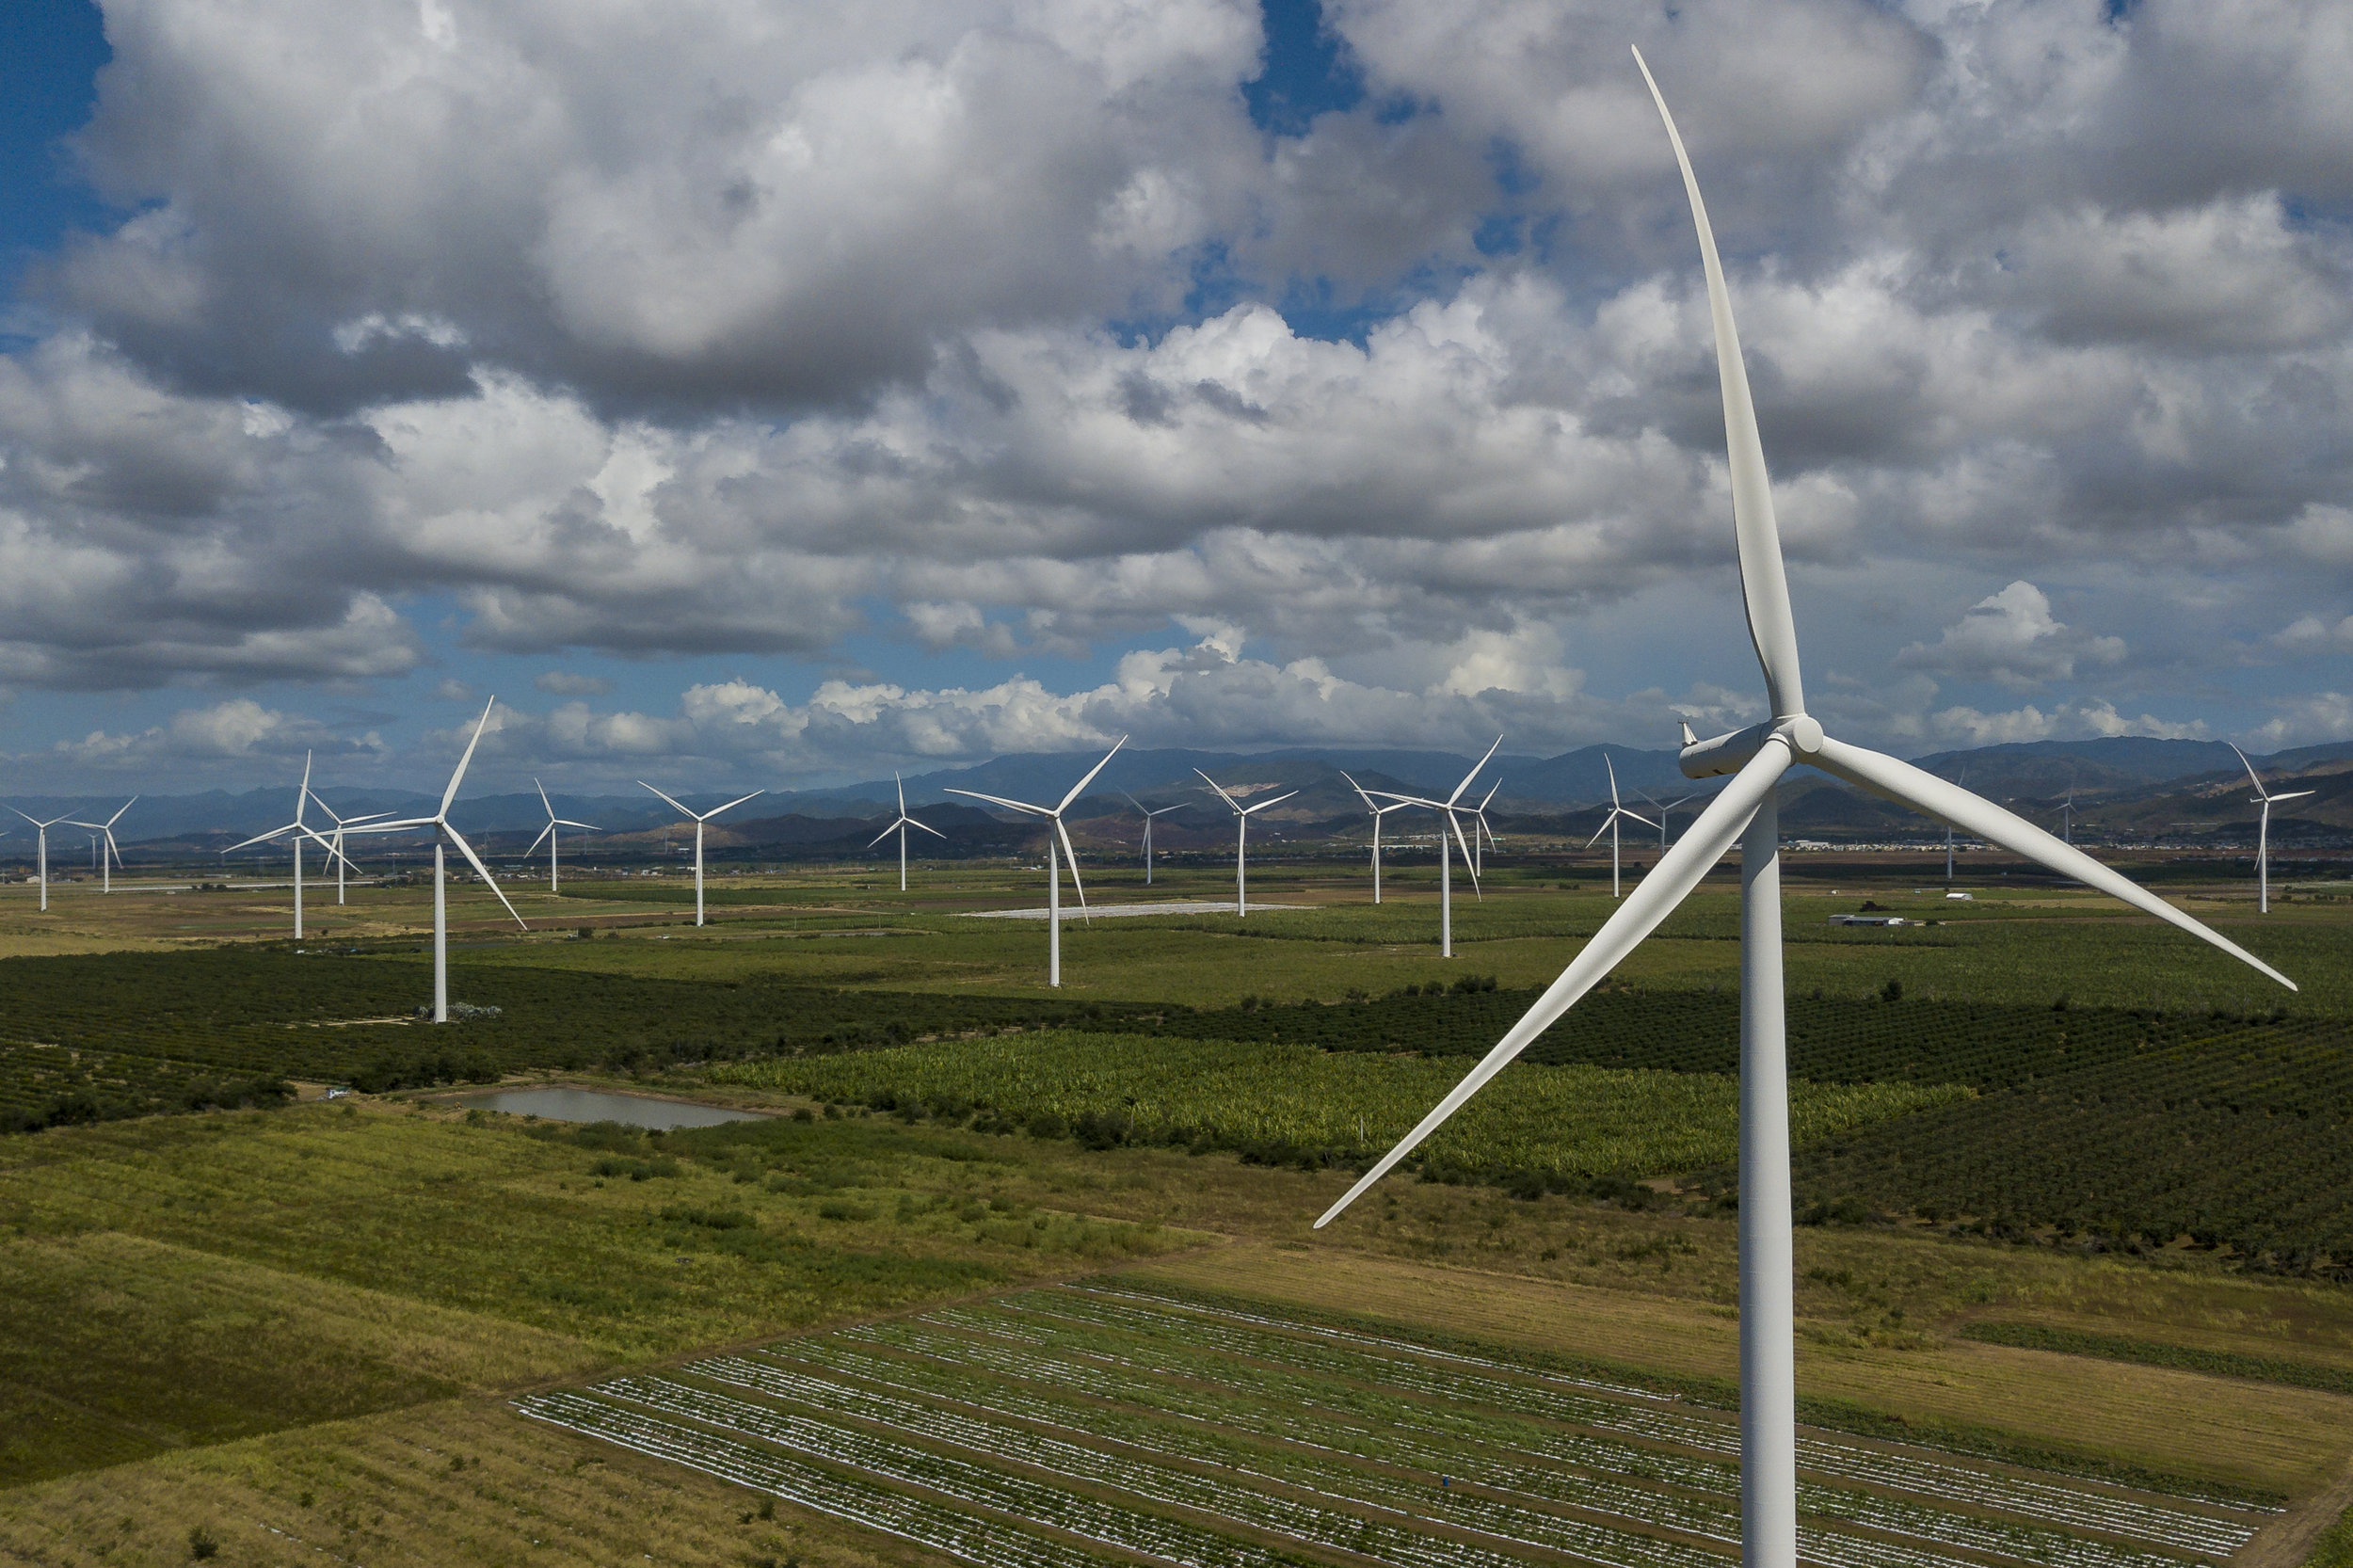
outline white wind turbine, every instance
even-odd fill
[[[907,847],[906,829],[911,826],[946,840],[946,835],[908,815],[903,785],[898,774],[894,771],[894,781],[898,789],[898,818],[867,846],[872,848],[895,832],[899,835],[899,860],[900,892],[907,891]]]
[[[764,793],[764,790],[757,791],[706,812],[697,814],[663,792],[641,780],[640,784],[695,822],[695,862],[696,926],[704,926],[704,825],[707,821]]]
[[[559,875],[557,828],[568,825],[587,831],[603,831],[595,825],[568,819],[556,819],[543,786],[535,776],[535,788],[540,795],[548,821],[540,834],[526,850],[526,855],[535,852],[542,839],[547,841],[550,852],[550,875],[552,895],[559,890]]]
[[[392,814],[389,812],[369,813],[349,818],[341,817],[313,792],[309,798],[334,823],[334,828],[327,837],[328,854],[337,869],[337,903],[340,907],[346,903],[345,872],[353,866],[344,849],[344,834],[358,829],[360,824],[377,822]]]
[[[1359,795],[1373,818],[1373,835],[1371,854],[1371,865],[1373,879],[1373,902],[1376,905],[1382,903],[1382,835],[1385,816],[1390,812],[1408,808],[1417,803],[1402,798],[1396,799],[1386,806],[1377,805],[1369,794],[1350,776],[1343,771],[1343,776]]]
[[[297,941],[304,938],[304,891],[302,849],[305,838],[317,843],[332,856],[340,851],[308,824],[305,819],[306,808],[312,798],[309,784],[312,762],[312,754],[306,751],[305,767],[297,794],[296,812],[292,822],[248,839],[221,852],[224,856],[240,849],[259,843],[273,842],[282,838],[291,840],[293,851],[293,936]]]
[[[1763,724],[1686,746],[1681,768],[1689,778],[1732,776],[1727,785],[1529,1012],[1436,1108],[1316,1223],[1324,1226],[1421,1143],[1621,961],[1680,904],[1736,840],[1742,844],[1742,1034],[1738,1191],[1743,1562],[1747,1568],[1794,1568],[1797,1560],[1793,1336],[1793,1253],[1786,1064],[1775,785],[1790,767],[1802,761],[2087,883],[2210,943],[2292,988],[2285,977],[2172,906],[2019,817],[1901,760],[1832,739],[1804,709],[1794,626],[1761,444],[1721,269],[1695,177],[1671,117],[1637,50],[1681,169],[1702,251],[1724,407],[1736,536],[1750,629],[1774,715]]]
[[[446,1023],[448,1015],[446,882],[444,840],[456,846],[523,931],[529,930],[473,848],[448,821],[448,814],[496,702],[491,698],[456,765],[435,813],[427,817],[382,821],[344,829],[351,834],[383,834],[428,827],[434,835],[434,988],[432,1022]]]
[[[1248,822],[1252,815],[1298,793],[1293,790],[1245,808],[1232,795],[1198,768],[1195,773],[1201,776],[1236,815],[1238,825],[1237,856],[1237,918],[1246,917],[1246,837]]]
[[[1621,897],[1620,841],[1620,821],[1624,819],[1660,828],[1663,842],[1664,831],[1661,824],[1655,824],[1622,806],[1610,759],[1604,755],[1610,787],[1611,809],[1587,845],[1590,849],[1606,831],[1612,839],[1612,898]]]
[[[1075,852],[1064,826],[1063,815],[1124,744],[1125,735],[1052,808],[951,787],[945,792],[977,799],[1021,814],[1048,818],[1051,827],[1048,837],[1048,872],[1049,986],[1059,987],[1061,980],[1059,872],[1056,855],[1056,840],[1067,855],[1074,887],[1079,894],[1083,914],[1086,906]]]
[[[2072,832],[2073,796],[2075,784],[2072,775],[2071,781],[2059,808],[2063,824],[2062,841],[2072,846]]]
[[[1143,853],[1147,887],[1153,884],[1153,823],[1157,816],[1182,809],[1182,803],[1158,808],[1147,808],[1132,795],[1123,792],[1123,796],[1144,817]]]
[[[1402,795],[1387,792],[1371,792],[1380,797],[1440,812],[1445,820],[1438,834],[1441,866],[1441,957],[1452,957],[1450,904],[1450,852],[1447,836],[1450,828],[1455,844],[1460,844],[1466,870],[1472,873],[1475,893],[1479,892],[1479,880],[1474,858],[1458,819],[1465,808],[1459,805],[1463,794],[1499,747],[1502,738],[1501,734],[1444,802],[1425,797]]]
[[[1494,833],[1485,814],[1485,808],[1493,800],[1501,787],[1498,779],[1476,807],[1468,809],[1476,829],[1471,840],[1473,852],[1471,868],[1475,880],[1483,873],[1482,840],[1484,847],[1499,847],[1499,840]]]
[[[71,818],[64,816],[45,821],[35,819],[11,806],[10,810],[37,828],[37,879],[39,884],[40,910],[46,912],[48,891],[46,848],[46,831],[49,826],[62,824],[72,824]]]
[[[1659,813],[1657,824],[1660,836],[1660,850],[1662,855],[1669,846],[1668,820],[1672,810],[1698,799],[1698,795],[1687,795],[1663,803],[1647,792],[1639,792]]]
[[[2232,748],[2239,758],[2257,792],[2256,800],[2262,807],[2258,851],[2259,913],[2268,913],[2267,850],[2268,822],[2272,807],[2275,803],[2309,796],[2318,792],[2312,790],[2284,792],[2267,792],[2244,753],[2233,744]]]
[[[103,823],[73,821],[70,824],[90,829],[94,835],[94,851],[103,842],[103,851],[97,855],[102,874],[102,893],[111,893],[111,869],[123,864],[113,830],[114,825],[139,797],[135,795]]]

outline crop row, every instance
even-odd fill
[[[1209,1396],[1160,1380],[1173,1370],[1159,1354],[1130,1359],[1096,1347],[1080,1364],[1063,1360],[1050,1377],[975,1376],[976,1365],[932,1366],[801,1340],[775,1346],[762,1355],[699,1364],[687,1370],[779,1397],[823,1401],[836,1385],[802,1375],[784,1356],[906,1394],[955,1402],[1000,1416],[1034,1422],[1174,1458],[1220,1465],[1336,1495],[1405,1502],[1390,1480],[1340,1465],[1333,1454],[1454,1476],[1513,1497],[1568,1507],[1737,1544],[1737,1467],[1598,1437],[1316,1386],[1306,1380],[1283,1380],[1278,1387]],[[1806,1484],[1799,1501],[1805,1512],[1880,1531],[2062,1568],[2166,1568],[2175,1560],[2062,1532],[1917,1506],[1873,1493]],[[1873,1562],[1924,1565],[1950,1560],[1881,1541],[1856,1543],[1835,1532],[1802,1531],[1803,1556],[1820,1562],[1842,1562],[1862,1546]],[[1221,1428],[1300,1446],[1300,1449],[1249,1450],[1203,1435]],[[1047,1397],[1039,1389],[1065,1386],[1103,1403]],[[1600,1476],[1526,1463],[1530,1459],[1577,1466]],[[1660,1481],[1704,1495],[1691,1497],[1657,1488]]]
[[[712,1069],[713,1078],[889,1109],[904,1101],[984,1108],[1002,1120],[1112,1130],[1105,1141],[1274,1149],[1346,1161],[1368,1161],[1407,1131],[1461,1075],[1458,1064],[1415,1058],[1327,1052],[1309,1046],[1045,1031],[853,1054],[725,1064]],[[1684,1169],[1728,1158],[1737,1144],[1737,1082],[1721,1075],[1596,1068],[1513,1066],[1497,1090],[1475,1100],[1427,1145],[1427,1160],[1447,1165],[1575,1176],[1637,1176]],[[1913,1084],[1824,1085],[1792,1085],[1791,1131],[1799,1143],[1966,1096],[1959,1087]]]
[[[2281,1272],[2353,1274],[2353,1038],[2341,1025],[2251,1029],[2144,1053],[1928,1112],[1904,1123],[1826,1139],[1801,1155],[1795,1178],[1801,1204],[1865,1208],[1945,1221],[1967,1218],[1993,1233],[2020,1235],[2039,1226],[2131,1250],[2185,1237]]]
[[[1054,1478],[1064,1485],[1048,1485],[978,1462],[882,1435],[852,1421],[796,1413],[662,1379],[634,1377],[600,1384],[598,1392],[952,1496],[962,1502],[992,1507],[1099,1541],[1181,1560],[1230,1561],[1238,1543],[1213,1536],[1225,1549],[1214,1555],[1180,1536],[1205,1532],[1071,1490],[1069,1482],[1104,1488],[1161,1507],[1180,1508],[1307,1545],[1375,1556],[1406,1568],[1460,1563],[1502,1568],[1518,1560],[1506,1553],[1462,1541],[1433,1538],[1408,1528],[1185,1470],[1169,1469],[1062,1440],[935,1414],[926,1436],[959,1431],[970,1451]],[[1610,1568],[1721,1568],[1721,1558],[1655,1538],[1594,1529],[1589,1539],[1611,1555],[1584,1555]]]
[[[1458,1401],[1468,1400],[1518,1414],[1708,1452],[1737,1454],[1737,1428],[1695,1413],[1601,1397],[1539,1369],[1509,1377],[1434,1363],[1419,1354],[1399,1354],[1394,1345],[1358,1348],[1327,1338],[1321,1343],[1224,1318],[1215,1309],[1100,1296],[1067,1288],[1007,1298],[1000,1305],[1033,1323],[1043,1316],[1066,1317],[1083,1325],[1125,1330],[1153,1343],[1157,1356],[1183,1355],[1180,1346],[1209,1346],[1230,1356]],[[1938,1460],[1807,1435],[1801,1437],[1800,1465],[1820,1475],[1988,1508],[2177,1548],[2229,1553],[2252,1536],[2245,1523],[2044,1479],[1999,1475]],[[1083,1348],[1083,1333],[1067,1342]]]

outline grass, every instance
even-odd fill
[[[2222,1376],[2353,1396],[2353,1369],[2277,1357],[2211,1351],[2114,1335],[2095,1334],[2029,1323],[1978,1322],[1962,1325],[1960,1336],[1973,1341],[2150,1366],[2179,1368]]]

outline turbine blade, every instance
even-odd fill
[[[1060,815],[1056,814],[1052,819],[1053,826],[1062,842],[1075,888],[1079,895],[1083,916],[1091,924],[1091,914],[1088,910],[1075,850]]]
[[[1597,842],[1599,838],[1609,831],[1615,815],[1614,811],[1611,817],[1606,818],[1601,825],[1584,847],[1590,849]]]
[[[1217,794],[1233,810],[1240,814],[1243,809],[1235,798],[1214,780],[1200,769],[1196,768],[1196,774],[1203,778]]]
[[[1282,795],[1259,802],[1252,806],[1241,813],[1245,816],[1297,795],[1298,791],[1290,791]]]
[[[894,832],[898,830],[905,819],[902,818],[900,822],[895,822],[886,828],[865,847],[872,848],[890,836]]]
[[[2267,802],[2272,804],[2310,796],[2318,792],[2314,789],[2296,792],[2271,794],[2265,797]]]
[[[521,929],[528,931],[527,925],[509,902],[470,843],[456,830],[443,824],[441,827],[517,922]]]
[[[1643,818],[1629,810],[1625,810],[1620,813],[1625,819],[1639,823],[1655,830],[1658,829],[1659,824],[1652,820]]]
[[[302,824],[289,824],[272,829],[227,848],[219,853],[225,855],[259,843],[275,840],[294,831]]]
[[[111,828],[139,797],[136,795],[108,819],[106,825]]]
[[[894,769],[894,783],[896,787],[899,814],[904,820],[906,814],[903,779],[898,772]]]
[[[453,802],[495,705],[495,696],[486,704],[484,712],[453,775],[442,798],[438,815],[444,818]]]
[[[1375,807],[1370,796],[1345,770],[1341,770],[1342,776],[1364,802],[1369,809],[1378,814],[1380,808]]]
[[[589,831],[603,831],[600,827],[582,822],[567,819],[552,819],[557,825],[568,825]]]
[[[1825,737],[1818,754],[1807,760],[1828,772],[1886,798],[1899,802],[2115,897],[2218,948],[2294,991],[2295,983],[2245,950],[2123,876],[2008,810],[1897,759]]]
[[[1499,734],[1496,741],[1474,767],[1464,778],[1445,803],[1449,807],[1455,804],[1500,746],[1503,736]]]
[[[1029,804],[962,789],[945,788],[943,792],[964,795],[1025,814],[1049,817],[1055,814],[1047,808]]]
[[[671,796],[640,779],[640,786],[648,789],[688,818],[695,818],[694,813]]]
[[[1725,421],[1737,543],[1749,625],[1776,719],[1804,712],[1797,642],[1773,504],[1751,392],[1715,239],[1696,177],[1672,115],[1638,47],[1634,56],[1661,116],[1685,184],[1702,252],[1710,308]]]
[[[1791,760],[1785,744],[1771,740],[1728,783],[1649,876],[1641,882],[1533,1006],[1430,1113],[1315,1223],[1318,1229],[1328,1224],[1438,1128],[1640,944],[1694,888],[1737,838]]]
[[[746,795],[734,800],[703,814],[698,820],[706,821],[745,803],[766,792],[762,790],[757,790]]]
[[[1128,736],[1123,736],[1103,758],[1066,794],[1055,809],[1058,821],[1060,811],[1068,808],[1102,770],[1124,744]]]
[[[1480,887],[1476,862],[1463,833],[1460,821],[1454,812],[1448,811],[1447,820],[1462,851],[1465,871],[1470,876],[1473,883],[1475,895],[1483,901],[1483,891]]]
[[[300,822],[303,817],[305,805],[310,798],[309,781],[312,767],[312,753],[306,750],[305,767],[297,795],[296,822]]]
[[[527,848],[525,854],[529,855],[535,852],[555,829],[557,824],[552,818],[547,826],[543,828]]]
[[[1609,778],[1613,808],[1613,814],[1620,802],[1620,793],[1614,775],[1614,765],[1605,752],[1605,764]]]
[[[535,776],[534,780],[535,786],[542,800],[544,809],[549,817],[552,820],[552,808],[542,783]]]
[[[2234,744],[2227,743],[2241,761],[2260,797],[2269,798],[2258,776],[2244,753]]]
[[[905,819],[910,825],[945,840],[947,837],[944,833],[924,824],[918,820],[910,818]]]

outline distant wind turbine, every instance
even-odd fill
[[[345,826],[348,833],[384,834],[429,827],[434,837],[434,987],[432,1022],[444,1024],[448,1018],[446,881],[444,841],[455,845],[523,931],[529,930],[471,844],[448,821],[448,813],[495,705],[494,696],[488,705],[455,769],[436,811],[432,816],[376,822],[362,826]]]
[[[1500,787],[1499,779],[1491,788],[1476,808],[1471,808],[1469,813],[1477,829],[1472,836],[1472,870],[1475,879],[1483,874],[1482,840],[1485,847],[1499,847],[1499,840],[1494,833],[1485,813],[1486,807],[1493,801]]]
[[[1669,846],[1668,819],[1672,810],[1698,799],[1698,795],[1687,795],[1663,803],[1647,792],[1640,792],[1644,799],[1652,804],[1658,814],[1658,828],[1660,836],[1660,848],[1662,855]]]
[[[1156,808],[1147,808],[1131,794],[1123,792],[1123,795],[1144,818],[1143,853],[1147,887],[1153,884],[1153,824],[1158,815],[1167,814],[1183,808],[1181,804]]]
[[[344,905],[346,900],[345,872],[353,865],[344,848],[345,833],[358,829],[360,824],[377,822],[392,814],[389,812],[371,813],[346,818],[340,816],[316,793],[312,792],[310,798],[334,824],[334,828],[327,837],[328,856],[335,863],[337,874],[337,904]]]
[[[640,779],[639,783],[695,822],[695,864],[696,924],[698,928],[704,925],[704,825],[708,821],[765,792],[760,790],[702,813],[696,813],[669,795]]]
[[[1060,987],[1061,980],[1059,872],[1056,856],[1056,840],[1068,856],[1071,875],[1084,915],[1085,902],[1075,852],[1064,824],[1064,814],[1124,744],[1127,737],[1123,736],[1098,763],[1076,783],[1056,807],[1048,808],[951,787],[945,792],[977,799],[1021,814],[1048,818],[1051,827],[1048,837],[1048,871],[1049,986]]]
[[[102,873],[102,893],[111,893],[111,869],[122,863],[113,827],[139,796],[135,795],[103,823],[74,821],[71,824],[92,830],[94,849],[103,842],[104,849],[97,856]]]
[[[10,810],[37,828],[37,879],[39,884],[40,910],[45,912],[47,908],[48,887],[46,851],[46,831],[49,826],[64,824],[72,824],[72,820],[68,815],[43,821],[36,819],[11,806]]]
[[[2318,792],[2312,790],[2284,792],[2267,792],[2244,753],[2233,744],[2232,748],[2239,758],[2257,792],[2256,800],[2262,807],[2258,849],[2259,913],[2268,913],[2267,849],[2268,823],[2272,806],[2276,803],[2309,796]]]
[[[1625,808],[1621,803],[1613,766],[1605,753],[1605,763],[1610,786],[1611,809],[1586,847],[1590,849],[1606,831],[1612,839],[1612,898],[1621,897],[1620,819],[1634,821],[1647,826],[1660,827],[1663,841],[1663,827]]]
[[[1396,799],[1385,806],[1376,804],[1371,795],[1343,770],[1343,776],[1357,792],[1373,818],[1373,835],[1371,854],[1371,865],[1373,883],[1373,902],[1376,905],[1382,903],[1382,836],[1385,816],[1390,812],[1409,808],[1417,803],[1404,799]]]
[[[898,835],[900,891],[904,893],[907,887],[907,848],[906,828],[913,827],[946,840],[945,834],[911,817],[906,807],[903,784],[898,774],[894,771],[894,782],[897,786],[898,818],[867,846],[871,849],[895,831]]]
[[[1425,797],[1398,794],[1388,792],[1370,792],[1380,797],[1437,811],[1445,817],[1438,835],[1441,867],[1441,957],[1452,957],[1450,904],[1450,857],[1447,833],[1451,830],[1454,842],[1461,847],[1466,871],[1472,874],[1475,894],[1481,897],[1475,862],[1460,824],[1461,797],[1499,747],[1503,737],[1499,736],[1444,802]]]
[[[312,761],[311,753],[306,752],[302,779],[297,792],[296,811],[292,822],[250,838],[221,852],[224,856],[236,851],[256,844],[290,838],[293,850],[293,936],[298,941],[304,938],[304,917],[303,842],[306,838],[317,843],[332,856],[338,850],[308,825],[305,818],[306,808],[312,798],[309,786]]]
[[[2292,988],[2286,978],[2183,912],[2017,816],[1897,759],[1834,740],[1805,710],[1792,613],[1760,439],[1721,267],[1696,179],[1664,103],[1637,50],[1637,61],[1659,108],[1686,186],[1700,244],[1720,373],[1735,531],[1749,630],[1761,664],[1772,716],[1764,723],[1687,746],[1679,761],[1686,777],[1732,776],[1709,806],[1499,1044],[1412,1130],[1315,1223],[1327,1224],[1428,1137],[1636,948],[1696,888],[1736,840],[1742,844],[1742,1020],[1737,1192],[1742,1560],[1747,1568],[1795,1568],[1798,1551],[1794,1372],[1794,1257],[1776,785],[1790,767],[1804,762],[2083,881],[2212,944]]]
[[[1294,790],[1245,808],[1230,793],[1197,767],[1196,771],[1235,814],[1238,825],[1237,856],[1237,914],[1240,919],[1246,915],[1246,837],[1249,819],[1254,814],[1299,793]]]
[[[2059,808],[2063,823],[2062,841],[2072,846],[2072,829],[2073,797],[2075,785],[2073,777],[2071,774],[2071,781]]]
[[[548,843],[550,854],[550,878],[552,895],[559,890],[558,839],[557,828],[568,825],[587,831],[603,831],[595,825],[568,819],[556,818],[543,786],[535,776],[535,788],[540,795],[548,822],[540,834],[526,850],[526,855],[535,852],[542,839]]]

